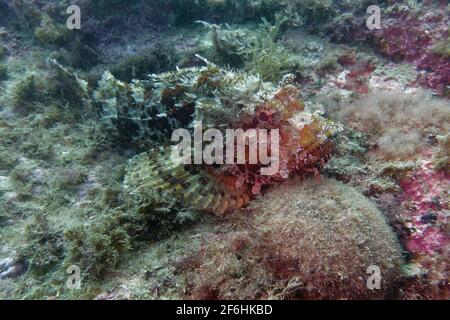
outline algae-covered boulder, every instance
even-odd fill
[[[286,280],[297,277],[301,284],[298,288],[299,297],[314,298],[381,298],[388,294],[398,280],[401,260],[400,248],[393,233],[382,214],[375,205],[354,189],[334,180],[325,179],[321,181],[310,180],[304,183],[288,184],[275,189],[266,196],[253,204],[253,209],[259,213],[255,217],[255,227],[261,234],[267,256],[264,262],[277,278]],[[367,287],[367,280],[373,272],[371,266],[380,267],[382,280],[380,290],[372,290]]]
[[[232,221],[231,226],[224,226],[222,235],[215,234],[205,237],[203,247],[181,263],[181,269],[187,270],[188,294],[189,298],[230,298],[332,299],[377,299],[394,297],[397,282],[400,278],[401,252],[395,236],[377,207],[356,190],[334,180],[322,180],[292,181],[274,189],[251,204],[249,214],[239,213]],[[380,270],[381,281],[378,289],[376,275]]]

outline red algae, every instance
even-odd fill
[[[408,226],[410,230],[410,235],[406,242],[406,248],[415,256],[420,259],[420,255],[433,255],[437,253],[444,253],[449,251],[450,236],[447,229],[448,219],[445,212],[449,210],[449,203],[448,192],[450,189],[450,173],[443,171],[436,172],[431,161],[423,161],[422,166],[408,178],[404,179],[401,183],[403,189],[403,193],[399,198],[404,210],[403,214],[409,221]]]
[[[415,64],[420,71],[424,71],[419,78],[419,84],[435,89],[441,95],[445,94],[447,87],[450,83],[450,58],[434,53],[432,49],[435,44],[449,37],[448,30],[449,21],[447,16],[442,13],[431,11],[417,17],[408,12],[404,12],[385,19],[383,28],[375,33],[374,37],[377,47],[384,53],[390,57],[399,60],[403,60]]]

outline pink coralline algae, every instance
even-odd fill
[[[411,233],[405,243],[406,248],[411,252],[416,259],[420,259],[420,256],[434,256],[437,252],[441,254],[449,250],[450,236],[447,229],[448,223],[449,197],[448,192],[450,188],[450,174],[445,171],[434,171],[432,161],[424,161],[421,168],[412,175],[404,180],[401,184],[404,191],[400,198],[404,212],[402,213]]]
[[[418,80],[419,84],[427,87],[434,88],[439,94],[444,95],[450,84],[450,59],[436,54],[427,54],[417,62],[417,64],[420,70],[429,70],[432,72],[421,72]]]
[[[402,7],[393,6],[382,14],[382,28],[377,30],[369,30],[366,26],[365,16],[347,16],[333,22],[327,30],[334,40],[351,42],[358,41],[365,42],[372,45],[383,54],[397,62],[408,62],[415,65],[420,73],[417,81],[417,85],[433,89],[440,95],[449,95],[450,79],[450,58],[444,53],[436,52],[435,46],[439,44],[447,48],[449,35],[449,17],[445,13],[445,7],[425,6],[418,11]]]
[[[355,57],[353,59],[346,55],[339,57],[338,62],[344,67],[348,69],[342,74],[342,79],[335,80],[334,83],[337,87],[351,91],[361,94],[367,94],[369,91],[369,78],[376,67],[371,61],[364,59],[358,59]],[[352,56],[355,56],[354,52]]]
[[[439,94],[444,95],[450,83],[450,60],[449,58],[433,52],[433,46],[449,37],[448,27],[449,23],[448,17],[443,13],[432,11],[422,15],[414,16],[409,12],[405,11],[393,15],[383,20],[383,28],[375,32],[374,37],[374,41],[376,45],[383,53],[396,60],[409,62],[415,64],[421,73],[418,80],[419,84],[436,90]]]

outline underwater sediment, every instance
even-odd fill
[[[0,1],[0,298],[30,299],[449,299],[449,133],[450,113],[449,6],[441,1],[379,1],[382,29],[369,30],[366,24],[368,1],[178,1],[75,1],[81,11],[81,30],[69,30],[66,25],[67,1]],[[268,131],[267,154],[274,155],[277,148],[269,143],[272,130],[279,132],[279,170],[273,175],[261,174],[266,165],[250,163],[178,163],[171,158],[172,133],[180,128],[193,135],[199,122],[225,139],[227,130],[249,130],[259,136]],[[80,291],[67,288],[68,267],[79,267],[82,277]],[[241,148],[233,141],[232,159],[237,160],[240,151],[249,156],[249,143]],[[380,287],[374,289],[370,279],[374,270],[381,273]]]

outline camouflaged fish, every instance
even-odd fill
[[[105,73],[99,83],[98,88],[91,94],[94,105],[99,106],[102,116],[112,123],[120,130],[128,129],[123,133],[133,135],[133,139],[154,141],[165,147],[143,153],[130,160],[124,183],[125,190],[131,194],[138,193],[147,188],[152,188],[172,195],[189,207],[217,214],[222,214],[244,206],[264,187],[288,179],[291,175],[306,174],[315,171],[328,160],[332,152],[331,138],[337,132],[341,130],[340,126],[307,109],[300,100],[298,89],[290,83],[291,78],[287,75],[277,87],[271,83],[262,81],[259,77],[242,72],[223,69],[199,56],[206,66],[180,69],[172,72],[150,75],[148,80],[134,80],[130,83],[125,83],[117,79],[109,72]],[[229,129],[279,129],[281,137],[280,148],[280,172],[272,176],[262,176],[260,172],[261,166],[248,164],[212,166],[202,165],[183,165],[172,161],[169,145],[172,131],[178,128],[192,129],[195,121],[201,121],[206,128]]]

